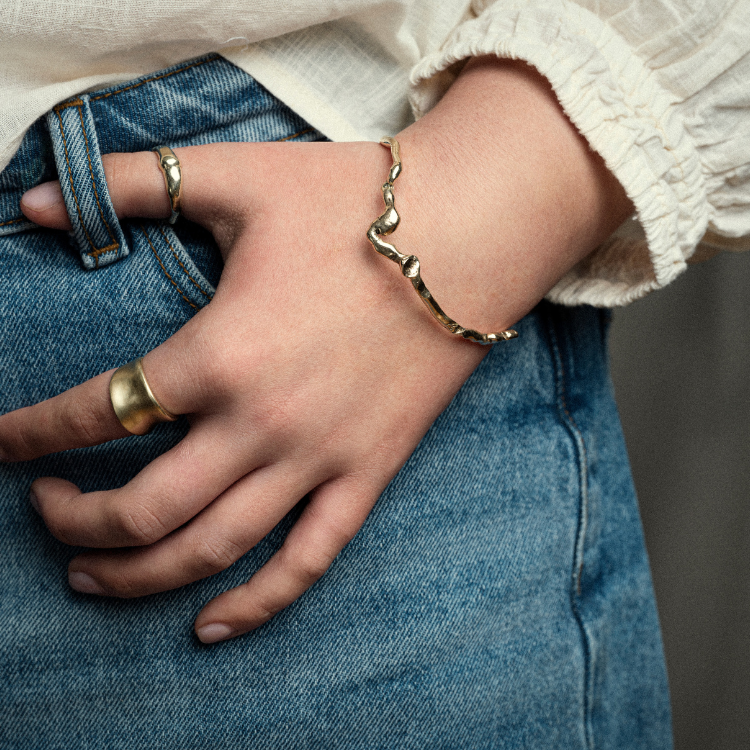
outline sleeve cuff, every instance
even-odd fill
[[[694,145],[674,107],[674,97],[660,85],[655,74],[608,25],[592,13],[566,0],[513,1],[493,4],[480,15],[458,26],[440,50],[422,59],[412,70],[410,100],[416,117],[420,117],[436,104],[458,74],[462,59],[489,54],[526,61],[548,79],[568,117],[619,180],[637,210],[635,220],[627,222],[589,256],[568,272],[547,295],[549,300],[567,305],[586,304],[609,307],[625,304],[669,283],[684,270],[708,226],[709,210],[701,164]]]

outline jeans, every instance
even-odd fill
[[[151,434],[0,467],[0,749],[153,748],[534,748],[659,748],[671,747],[667,684],[657,616],[637,506],[608,373],[606,342],[607,313],[587,307],[565,308],[544,302],[517,324],[520,339],[494,347],[433,426],[384,493],[364,525],[316,586],[258,630],[225,643],[205,647],[192,634],[192,620],[209,598],[248,579],[280,545],[299,508],[229,570],[177,590],[131,601],[87,596],[67,587],[66,564],[77,551],[53,539],[27,501],[30,482],[42,475],[65,477],[86,491],[119,487],[186,434],[185,420],[158,426]],[[154,349],[209,302],[221,275],[221,260],[210,235],[181,218],[173,228],[163,222],[116,219],[103,177],[100,153],[235,140],[318,140],[324,138],[242,71],[215,55],[63,103],[35,124],[0,179],[0,321],[0,412],[37,402]],[[17,206],[23,190],[57,177],[61,182],[73,232],[42,230],[24,219]]]

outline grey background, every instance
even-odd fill
[[[750,254],[724,253],[709,261],[692,267],[671,286],[615,312],[611,338],[612,372],[641,509],[662,625],[672,698],[676,750],[734,750],[750,748],[750,296]]]

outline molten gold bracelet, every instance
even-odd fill
[[[518,333],[513,329],[492,333],[483,333],[462,327],[445,313],[434,299],[421,278],[419,260],[415,255],[403,255],[391,244],[384,242],[381,237],[391,234],[398,226],[400,219],[394,205],[393,185],[402,170],[399,142],[393,137],[383,137],[380,144],[390,147],[393,163],[389,173],[388,180],[382,187],[386,210],[371,225],[367,233],[367,237],[377,252],[399,264],[403,275],[409,279],[422,300],[436,320],[451,333],[474,342],[486,345],[518,337]]]

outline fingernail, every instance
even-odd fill
[[[209,644],[224,640],[230,637],[236,633],[235,629],[223,623],[213,623],[202,627],[196,631],[199,640],[204,643]]]
[[[42,211],[62,202],[62,194],[58,182],[45,182],[29,190],[22,196],[21,201],[25,206],[35,211]]]
[[[29,501],[33,509],[39,514],[41,514],[39,502],[37,497],[34,491],[30,489],[29,494]]]
[[[82,593],[101,595],[105,593],[101,586],[88,574],[81,572],[69,572],[68,578],[69,584],[73,589]]]

